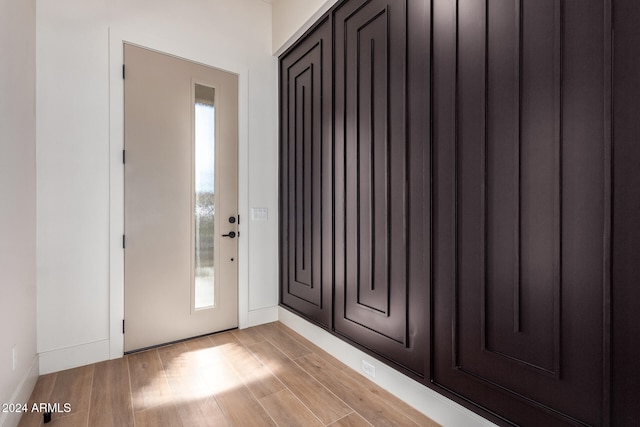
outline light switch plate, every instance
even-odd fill
[[[254,221],[267,221],[268,219],[268,209],[263,207],[252,207],[251,210],[251,220]]]

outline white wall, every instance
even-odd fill
[[[35,0],[0,0],[0,248],[0,403],[23,401],[29,397],[37,376],[36,333],[36,193],[35,164]],[[0,427],[16,426],[19,416],[0,412]],[[15,346],[16,352],[16,366],[13,370],[13,350]]]
[[[283,52],[289,45],[307,30],[316,19],[339,0],[272,0],[273,8],[272,50],[276,56]]]
[[[271,6],[260,0],[139,0],[134,2],[123,0],[59,0],[54,2],[37,0],[37,184],[37,214],[38,230],[37,275],[38,349],[43,373],[108,358],[113,349],[113,337],[121,338],[110,319],[113,308],[113,266],[119,262],[110,253],[110,237],[120,232],[110,228],[119,222],[114,219],[113,180],[109,173],[115,161],[110,143],[114,138],[113,115],[122,109],[114,99],[109,68],[115,32],[126,40],[141,43],[148,47],[210,64],[231,64],[247,71],[240,77],[246,79],[246,96],[240,98],[248,117],[239,130],[246,140],[244,149],[247,164],[241,164],[241,182],[246,183],[241,209],[244,242],[250,242],[242,262],[245,267],[246,295],[241,295],[241,316],[253,323],[277,318],[277,86],[277,62],[271,55]],[[268,222],[248,222],[250,206],[267,207],[270,213]],[[116,305],[122,303],[116,291]]]

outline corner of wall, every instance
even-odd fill
[[[283,53],[288,48],[301,36],[328,10],[340,0],[318,0],[302,2],[297,0],[292,1],[288,0],[273,0],[272,15],[272,47],[273,55],[277,57]]]

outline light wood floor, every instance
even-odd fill
[[[438,426],[433,421],[338,361],[282,324],[277,322],[252,328],[227,332],[126,356],[122,358],[46,375],[40,377],[30,399],[29,409],[33,403],[71,403],[71,413],[53,413],[51,422],[47,426],[91,427],[162,426],[176,427],[211,426],[323,426],[344,427],[375,426]],[[20,427],[44,425],[41,413],[24,413]]]

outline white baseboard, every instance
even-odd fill
[[[60,349],[40,353],[40,374],[42,375],[86,365],[110,359],[110,340],[107,339],[98,341]]]
[[[39,353],[40,359],[39,366],[41,375],[60,371],[99,362],[113,358],[111,354],[111,341],[108,339],[98,341]],[[247,324],[240,327],[249,327],[276,321],[278,320],[278,307],[274,306],[250,311],[247,314]]]
[[[27,403],[36,384],[39,374],[39,360],[38,355],[35,355],[29,370],[25,374],[16,389],[8,403]],[[0,413],[0,427],[16,427],[19,423],[22,413]]]
[[[248,312],[247,321],[247,325],[243,327],[250,327],[277,321],[279,316],[278,312],[279,308],[278,306],[263,308],[262,309],[252,310]]]
[[[450,427],[494,427],[494,424],[455,402],[443,396],[392,368],[308,321],[285,309],[279,307],[279,321],[318,346],[357,372],[361,373],[362,360],[366,361],[375,367],[376,378],[366,377],[443,426]]]

